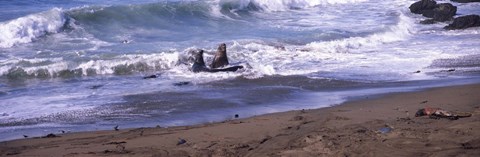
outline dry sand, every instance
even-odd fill
[[[322,156],[480,156],[480,84],[437,88],[419,92],[399,93],[386,95],[379,98],[359,100],[332,107],[314,110],[294,111],[266,115],[217,123],[182,127],[162,128],[144,128],[128,129],[117,131],[102,131],[58,134],[62,137],[44,138],[34,138],[17,140],[0,143],[0,156],[176,156]],[[432,119],[428,117],[415,117],[415,113],[419,108],[428,107],[439,107],[446,110],[472,112],[473,116],[457,120],[439,119]],[[385,127],[394,128],[389,133],[379,133],[379,129]],[[186,143],[177,145],[181,137]]]

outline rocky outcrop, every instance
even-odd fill
[[[409,8],[412,13],[419,14],[423,14],[424,11],[429,10],[433,10],[437,4],[436,1],[432,0],[422,0],[417,2],[416,2],[412,4]]]
[[[438,22],[442,22],[447,21],[453,19],[453,17],[456,13],[457,9],[457,7],[449,3],[445,3],[437,4],[436,1],[432,0],[424,0],[413,3],[410,7],[409,6],[411,12],[417,14],[421,14],[426,17],[431,18],[433,18],[433,21],[428,21],[428,23],[432,23],[434,21]]]
[[[480,2],[480,0],[451,0],[452,2],[465,3],[476,2]]]
[[[453,4],[447,3],[443,3],[441,4],[437,4],[435,8],[434,10],[433,8],[433,19],[436,21],[442,22],[452,20],[453,18],[453,16],[455,16],[457,11],[457,7],[452,5]]]
[[[472,27],[479,27],[480,25],[480,16],[478,15],[465,15],[467,16],[463,16],[455,18],[453,22],[449,25],[445,27],[444,28],[448,30],[463,29],[469,28]]]
[[[452,18],[456,15],[457,7],[449,3],[445,3],[437,4],[437,2],[433,0],[421,0],[410,5],[409,9],[413,13],[417,14],[421,14],[426,17],[431,18],[419,22],[422,24],[432,24],[438,22],[442,22],[449,21],[453,19],[453,23],[443,28],[448,30],[461,29],[465,29],[471,27],[480,27],[480,15],[469,15],[455,18]],[[476,2],[480,2],[480,0],[452,0],[452,1],[461,3]]]

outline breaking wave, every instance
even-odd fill
[[[266,0],[213,0],[209,1],[191,1],[169,2],[162,2],[147,4],[126,5],[104,6],[87,6],[65,10],[65,9],[56,8],[46,11],[21,17],[10,21],[0,22],[0,48],[8,48],[20,44],[33,42],[38,38],[50,34],[60,33],[66,25],[74,27],[77,24],[88,27],[94,27],[100,32],[104,29],[108,30],[110,25],[120,25],[130,28],[137,26],[168,29],[173,28],[182,23],[189,22],[194,22],[197,20],[213,20],[216,18],[225,18],[230,19],[231,13],[235,13],[241,11],[265,11],[269,12],[276,11],[284,11],[292,9],[305,9],[318,6],[363,2],[368,0]]]
[[[68,18],[65,14],[62,9],[55,8],[48,11],[43,12],[22,17],[9,21],[0,23],[0,32],[2,32],[0,35],[0,48],[6,48],[11,47],[17,44],[33,42],[37,38],[52,33],[58,33],[67,24]]]
[[[73,77],[97,75],[107,75],[109,74],[122,75],[145,71],[157,71],[167,69],[169,69],[177,64],[179,58],[177,53],[158,53],[160,54],[124,55],[115,57],[108,59],[94,59],[87,61],[77,63],[72,61],[68,61],[61,58],[37,59],[26,59],[14,60],[12,59],[0,66],[0,76],[6,77],[10,79],[29,78]]]

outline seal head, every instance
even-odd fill
[[[223,43],[219,45],[219,46],[212,62],[210,65],[210,69],[211,67],[212,69],[221,67],[225,66],[229,64],[226,52],[226,45],[227,44]]]
[[[204,51],[200,49],[198,50],[192,50],[194,51],[190,53],[193,53],[194,60],[194,64],[192,66],[192,71],[196,73],[198,72],[202,72],[203,71],[208,72],[210,69],[207,68],[204,61],[203,56]]]

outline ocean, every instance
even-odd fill
[[[121,128],[144,127],[165,127],[215,122],[232,119],[236,113],[242,118],[268,113],[333,106],[352,99],[361,99],[371,95],[418,90],[433,87],[480,82],[480,27],[461,30],[443,30],[447,22],[425,25],[418,23],[426,18],[409,12],[408,6],[416,1],[408,0],[162,0],[101,0],[24,0],[20,1],[0,0],[0,141],[23,138],[22,135],[37,136],[53,133],[101,130],[110,130],[117,125]],[[190,70],[192,63],[190,50],[203,49],[206,63],[210,63],[217,48],[221,43],[226,43],[229,60],[232,65],[240,65],[246,67],[236,72],[206,73],[194,73]],[[457,15],[480,14],[480,3],[451,3],[458,7]],[[150,75],[157,75],[152,79],[142,79]]]

